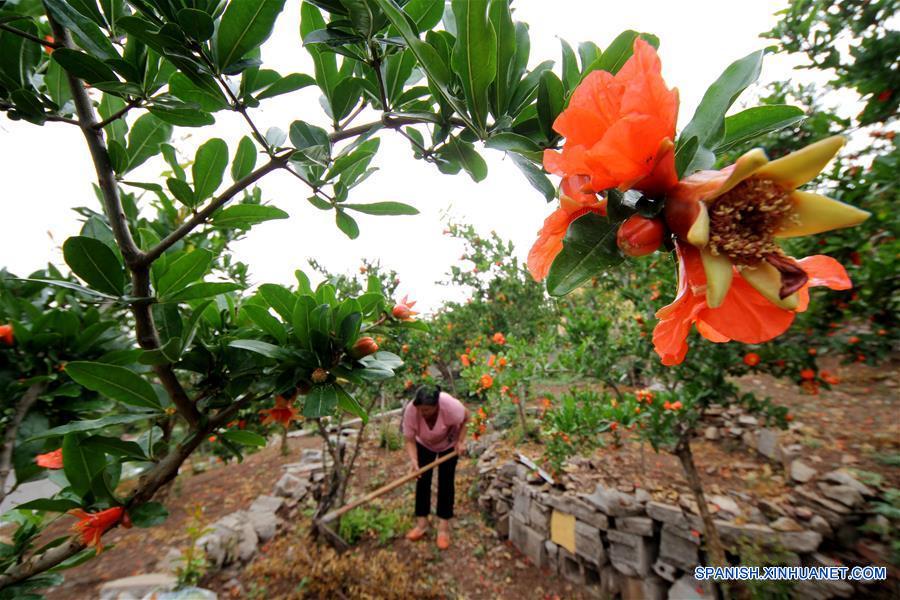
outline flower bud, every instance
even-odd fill
[[[631,215],[620,227],[617,233],[617,244],[621,251],[628,256],[637,257],[649,254],[657,250],[662,243],[665,230],[662,219],[648,219],[639,215]]]
[[[378,351],[379,347],[373,338],[368,336],[359,338],[353,346],[350,352],[351,356],[355,359],[359,359],[372,354]]]
[[[315,369],[312,373],[311,378],[313,383],[318,384],[323,383],[327,380],[328,376],[328,371],[320,367]]]
[[[12,324],[6,324],[4,325],[0,325],[0,341],[3,341],[7,346],[12,346],[14,342],[14,336]]]
[[[751,352],[746,354],[743,358],[743,362],[748,366],[753,367],[760,363],[760,356],[755,353]]]
[[[417,303],[414,301],[410,301],[406,295],[405,297],[392,308],[392,316],[397,319],[405,321],[412,320],[412,316],[419,314],[411,309]]]

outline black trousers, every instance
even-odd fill
[[[448,519],[453,517],[455,489],[455,473],[458,457],[454,457],[439,465],[434,469],[428,471],[418,478],[416,485],[415,516],[424,517],[429,515],[431,506],[432,473],[438,470],[438,493],[436,514],[439,518]],[[445,455],[453,451],[452,447],[438,454],[426,448],[417,442],[417,455],[419,467],[423,467],[435,461],[437,457]]]

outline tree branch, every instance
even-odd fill
[[[194,229],[202,224],[217,210],[229,201],[236,195],[269,173],[277,169],[285,167],[290,153],[284,153],[275,156],[268,162],[233,184],[212,200],[201,210],[197,212],[188,220],[183,223],[152,248],[144,254],[141,261],[143,265],[148,265],[158,258],[169,248],[183,238]]]
[[[132,275],[133,295],[139,298],[151,298],[149,263],[144,262],[144,255],[137,245],[130,231],[120,198],[118,186],[101,130],[96,127],[98,123],[89,97],[81,81],[67,72],[67,77],[80,126],[90,152],[97,176],[103,205],[117,244]],[[200,420],[200,414],[181,385],[170,364],[156,365],[154,370],[179,412],[191,426],[196,428]],[[160,345],[159,335],[154,323],[150,302],[132,303],[131,308],[135,318],[137,342],[145,350],[158,349]],[[72,41],[68,31],[55,21],[48,13],[48,20],[57,41],[67,47],[72,47]]]
[[[121,109],[112,114],[107,118],[92,125],[96,129],[101,130],[108,125],[123,117],[132,109],[140,106],[142,99],[140,98],[133,98]]]
[[[46,40],[40,38],[29,33],[8,25],[4,23],[0,23],[0,29],[41,45],[55,49],[64,47],[64,45],[58,42]]]
[[[0,450],[0,502],[13,490],[6,491],[6,481],[11,469],[13,454],[19,428],[27,414],[46,388],[46,382],[38,382],[30,386],[16,404],[15,413],[12,420],[7,426],[4,436],[3,444]]]

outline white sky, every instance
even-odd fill
[[[289,212],[292,218],[258,225],[235,248],[237,258],[249,264],[253,283],[294,283],[293,270],[307,267],[305,258],[313,256],[335,272],[357,270],[361,257],[378,259],[401,274],[400,294],[409,293],[425,309],[435,309],[444,299],[459,298],[462,293],[435,285],[461,253],[461,244],[442,235],[441,213],[448,209],[453,218],[471,223],[486,233],[492,229],[513,242],[523,258],[550,208],[502,152],[484,151],[490,176],[478,186],[463,173],[453,176],[441,175],[434,166],[413,159],[407,142],[395,134],[385,132],[375,165],[382,169],[351,193],[351,202],[400,201],[415,205],[422,213],[413,217],[378,217],[354,214],[362,233],[351,242],[334,225],[333,212],[318,211],[307,202],[308,188],[286,173],[270,174],[261,183],[265,200]],[[531,63],[560,57],[559,35],[576,47],[578,42],[592,40],[602,48],[625,28],[658,34],[665,80],[681,92],[680,126],[687,122],[706,88],[730,62],[768,44],[758,33],[771,29],[785,1],[687,0],[631,0],[625,4],[588,0],[516,0],[514,18],[531,24]],[[0,119],[0,164],[3,170],[0,204],[0,263],[21,277],[51,261],[65,269],[60,249],[62,242],[80,228],[73,206],[98,206],[91,187],[95,175],[79,130],[57,122],[41,127]],[[263,49],[264,64],[283,73],[312,71],[311,62],[299,43],[299,1],[291,0],[279,20],[275,32]],[[286,130],[294,119],[329,126],[318,104],[318,89],[309,88],[265,102],[251,113],[262,131],[273,125]],[[212,128],[176,128],[174,142],[192,158],[195,147],[212,136],[227,139],[232,156],[238,139],[247,133],[243,121],[223,111]],[[768,56],[760,82],[791,78],[810,79],[807,71],[792,71],[795,59]],[[133,180],[153,181],[161,166],[153,160],[128,176]],[[365,113],[356,122],[366,122]]]

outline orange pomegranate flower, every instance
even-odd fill
[[[488,374],[483,374],[479,380],[479,384],[481,389],[486,390],[492,387],[494,382],[492,377]]]
[[[0,338],[7,346],[12,346],[14,342],[14,334],[12,324],[5,324],[0,326]]]
[[[675,129],[678,109],[678,91],[667,87],[661,75],[661,64],[655,49],[640,37],[634,41],[633,54],[615,75],[605,71],[595,71],[589,74],[574,91],[568,106],[554,122],[554,129],[566,138],[562,151],[545,150],[544,167],[550,172],[562,176],[560,207],[547,218],[528,257],[528,268],[536,281],[545,278],[554,259],[561,250],[566,231],[571,223],[588,212],[606,215],[606,200],[597,198],[595,194],[611,188],[640,190],[648,194],[661,194],[677,184],[674,156]]]
[[[734,164],[719,171],[698,171],[682,181],[666,195],[665,216],[668,225],[678,238],[699,250],[707,284],[705,292],[708,306],[714,308],[720,305],[727,295],[735,273],[777,307],[795,311],[799,302],[798,290],[804,286],[809,276],[794,258],[787,256],[777,243],[778,239],[804,236],[857,225],[870,216],[868,212],[821,195],[796,189],[817,176],[844,144],[844,137],[834,135],[771,162],[761,149],[754,149],[741,156]]]
[[[262,424],[278,423],[287,428],[290,426],[291,422],[298,419],[299,410],[292,405],[297,394],[293,394],[290,398],[285,398],[280,395],[276,396],[275,405],[273,408],[260,411],[260,414],[265,414]]]
[[[115,507],[95,513],[88,513],[81,509],[73,509],[68,512],[80,521],[73,525],[72,530],[80,534],[81,542],[88,546],[96,547],[97,555],[103,551],[103,547],[101,538],[104,533],[121,522],[124,527],[131,528],[131,523],[126,512],[123,507]]]
[[[655,350],[665,365],[676,365],[683,361],[688,350],[687,338],[693,324],[704,338],[714,342],[727,342],[732,340],[752,344],[760,343],[781,335],[789,328],[796,314],[807,310],[809,298],[808,287],[823,286],[838,290],[851,288],[851,283],[843,266],[831,257],[817,255],[798,260],[798,265],[809,277],[797,291],[798,303],[794,310],[778,307],[748,283],[736,268],[730,287],[720,305],[714,308],[707,304],[707,282],[699,250],[688,244],[676,241],[676,252],[679,259],[679,285],[676,300],[655,313],[659,320],[653,332]]]
[[[493,334],[492,339],[493,342],[499,345],[503,345],[506,343],[506,339],[503,333],[501,332],[497,332]]]
[[[63,459],[62,448],[43,454],[36,455],[35,461],[38,466],[49,469],[56,470],[63,468]]]

